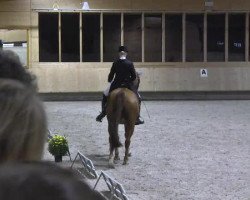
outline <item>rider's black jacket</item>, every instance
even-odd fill
[[[121,87],[125,87],[131,89],[132,82],[135,80],[136,76],[136,74],[134,66],[132,62],[126,59],[120,59],[116,61],[115,61],[112,66],[108,77],[108,82],[110,82],[113,80],[112,84],[111,85],[110,92],[115,89]],[[115,78],[113,77],[115,76]],[[114,78],[114,81],[113,79]]]

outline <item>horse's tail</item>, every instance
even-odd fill
[[[110,128],[112,129],[110,137],[110,141],[111,147],[115,148],[123,146],[119,140],[118,127],[122,114],[123,106],[124,102],[125,94],[123,91],[119,91],[121,92],[118,92],[115,98],[113,110],[113,115],[112,124]]]
[[[125,96],[125,92],[122,90],[118,92],[116,97],[116,101],[114,102],[116,102],[114,108],[115,108],[114,112],[115,111],[116,120],[119,125],[119,121],[121,120],[122,115],[122,111],[124,107]]]

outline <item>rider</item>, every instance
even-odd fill
[[[141,99],[139,93],[138,95],[138,91],[134,91],[131,87],[132,86],[132,82],[136,79],[136,74],[134,66],[132,62],[126,59],[127,54],[128,52],[126,47],[124,46],[120,46],[119,49],[119,59],[113,63],[113,64],[108,77],[108,82],[112,84],[104,91],[103,95],[102,104],[102,112],[97,116],[96,121],[101,122],[102,122],[102,120],[106,115],[106,109],[107,97],[111,91],[121,87],[125,87],[135,92],[139,100],[139,109],[141,104]],[[136,122],[136,125],[143,124],[144,122],[139,113],[139,115]]]

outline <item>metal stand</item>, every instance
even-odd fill
[[[129,200],[122,185],[103,172],[101,170],[101,174],[100,174],[94,187],[93,189],[94,191],[98,183],[102,176],[107,185],[111,193],[111,195],[110,200],[112,200],[114,197],[115,196],[121,199],[122,200]]]
[[[71,168],[72,168],[77,158],[78,157],[79,157],[83,166],[89,174],[93,176],[95,178],[99,177],[98,176],[98,175],[93,164],[91,160],[86,157],[78,151],[78,152],[71,166]]]

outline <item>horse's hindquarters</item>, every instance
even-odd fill
[[[128,160],[130,141],[134,131],[135,123],[139,113],[139,105],[137,97],[133,92],[125,88],[119,88],[113,91],[112,91],[110,95],[108,100],[107,113],[109,131],[110,143],[110,155],[109,164],[111,165],[113,162],[113,150],[120,146],[116,146],[121,142],[119,141],[118,128],[119,124],[124,124],[125,130],[125,155],[123,164],[127,164]]]

